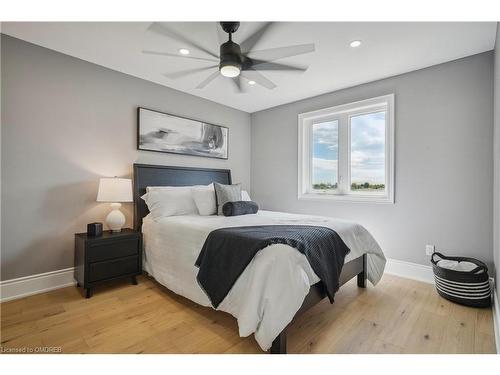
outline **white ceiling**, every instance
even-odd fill
[[[246,87],[246,93],[236,93],[229,79],[221,76],[202,90],[194,88],[211,73],[198,73],[174,80],[164,77],[165,73],[211,65],[211,62],[141,54],[143,49],[174,53],[186,45],[148,31],[149,23],[118,22],[84,23],[63,23],[9,22],[1,24],[3,33],[122,72],[170,87],[245,111],[252,112],[332,91],[407,72],[493,49],[495,41],[496,23],[367,23],[279,22],[259,41],[254,50],[265,49],[297,44],[315,43],[316,51],[308,54],[283,59],[276,62],[309,65],[309,69],[303,73],[289,72],[264,72],[265,76],[272,80],[277,86],[273,91],[257,85]],[[166,23],[170,27],[217,53],[219,44],[215,22],[199,23]],[[260,27],[260,23],[243,23],[233,38],[237,43]],[[349,48],[349,42],[358,39],[364,43],[358,48]],[[188,47],[194,56],[208,57],[203,53]]]

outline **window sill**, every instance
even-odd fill
[[[299,200],[322,201],[334,201],[362,203],[390,204],[394,204],[394,198],[389,196],[372,196],[353,194],[342,194],[320,193],[301,193],[298,197]]]

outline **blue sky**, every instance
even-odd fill
[[[313,125],[313,183],[317,183],[322,182],[334,184],[337,182],[338,141],[338,121],[333,121],[329,122],[319,123]]]
[[[367,182],[372,183],[384,183],[385,177],[384,159],[385,155],[385,112],[378,112],[351,117],[351,181],[359,183]],[[338,142],[338,121],[332,121],[313,125],[313,183],[324,182],[329,182],[333,184],[337,182]]]

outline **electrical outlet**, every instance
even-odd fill
[[[425,248],[426,254],[427,256],[431,256],[435,251],[435,246],[433,245],[426,245]]]

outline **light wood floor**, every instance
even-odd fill
[[[262,353],[252,336],[240,339],[235,319],[225,313],[199,306],[169,291],[149,278],[141,277],[137,286],[131,285],[124,281],[97,288],[92,299],[85,299],[76,287],[70,287],[1,304],[1,346],[16,347],[60,346],[65,353]],[[439,297],[431,285],[401,278],[385,275],[378,286],[360,290],[353,279],[337,293],[335,305],[330,305],[326,299],[297,319],[288,330],[288,352],[293,353],[495,353],[495,347],[491,309],[467,308],[447,301]]]

